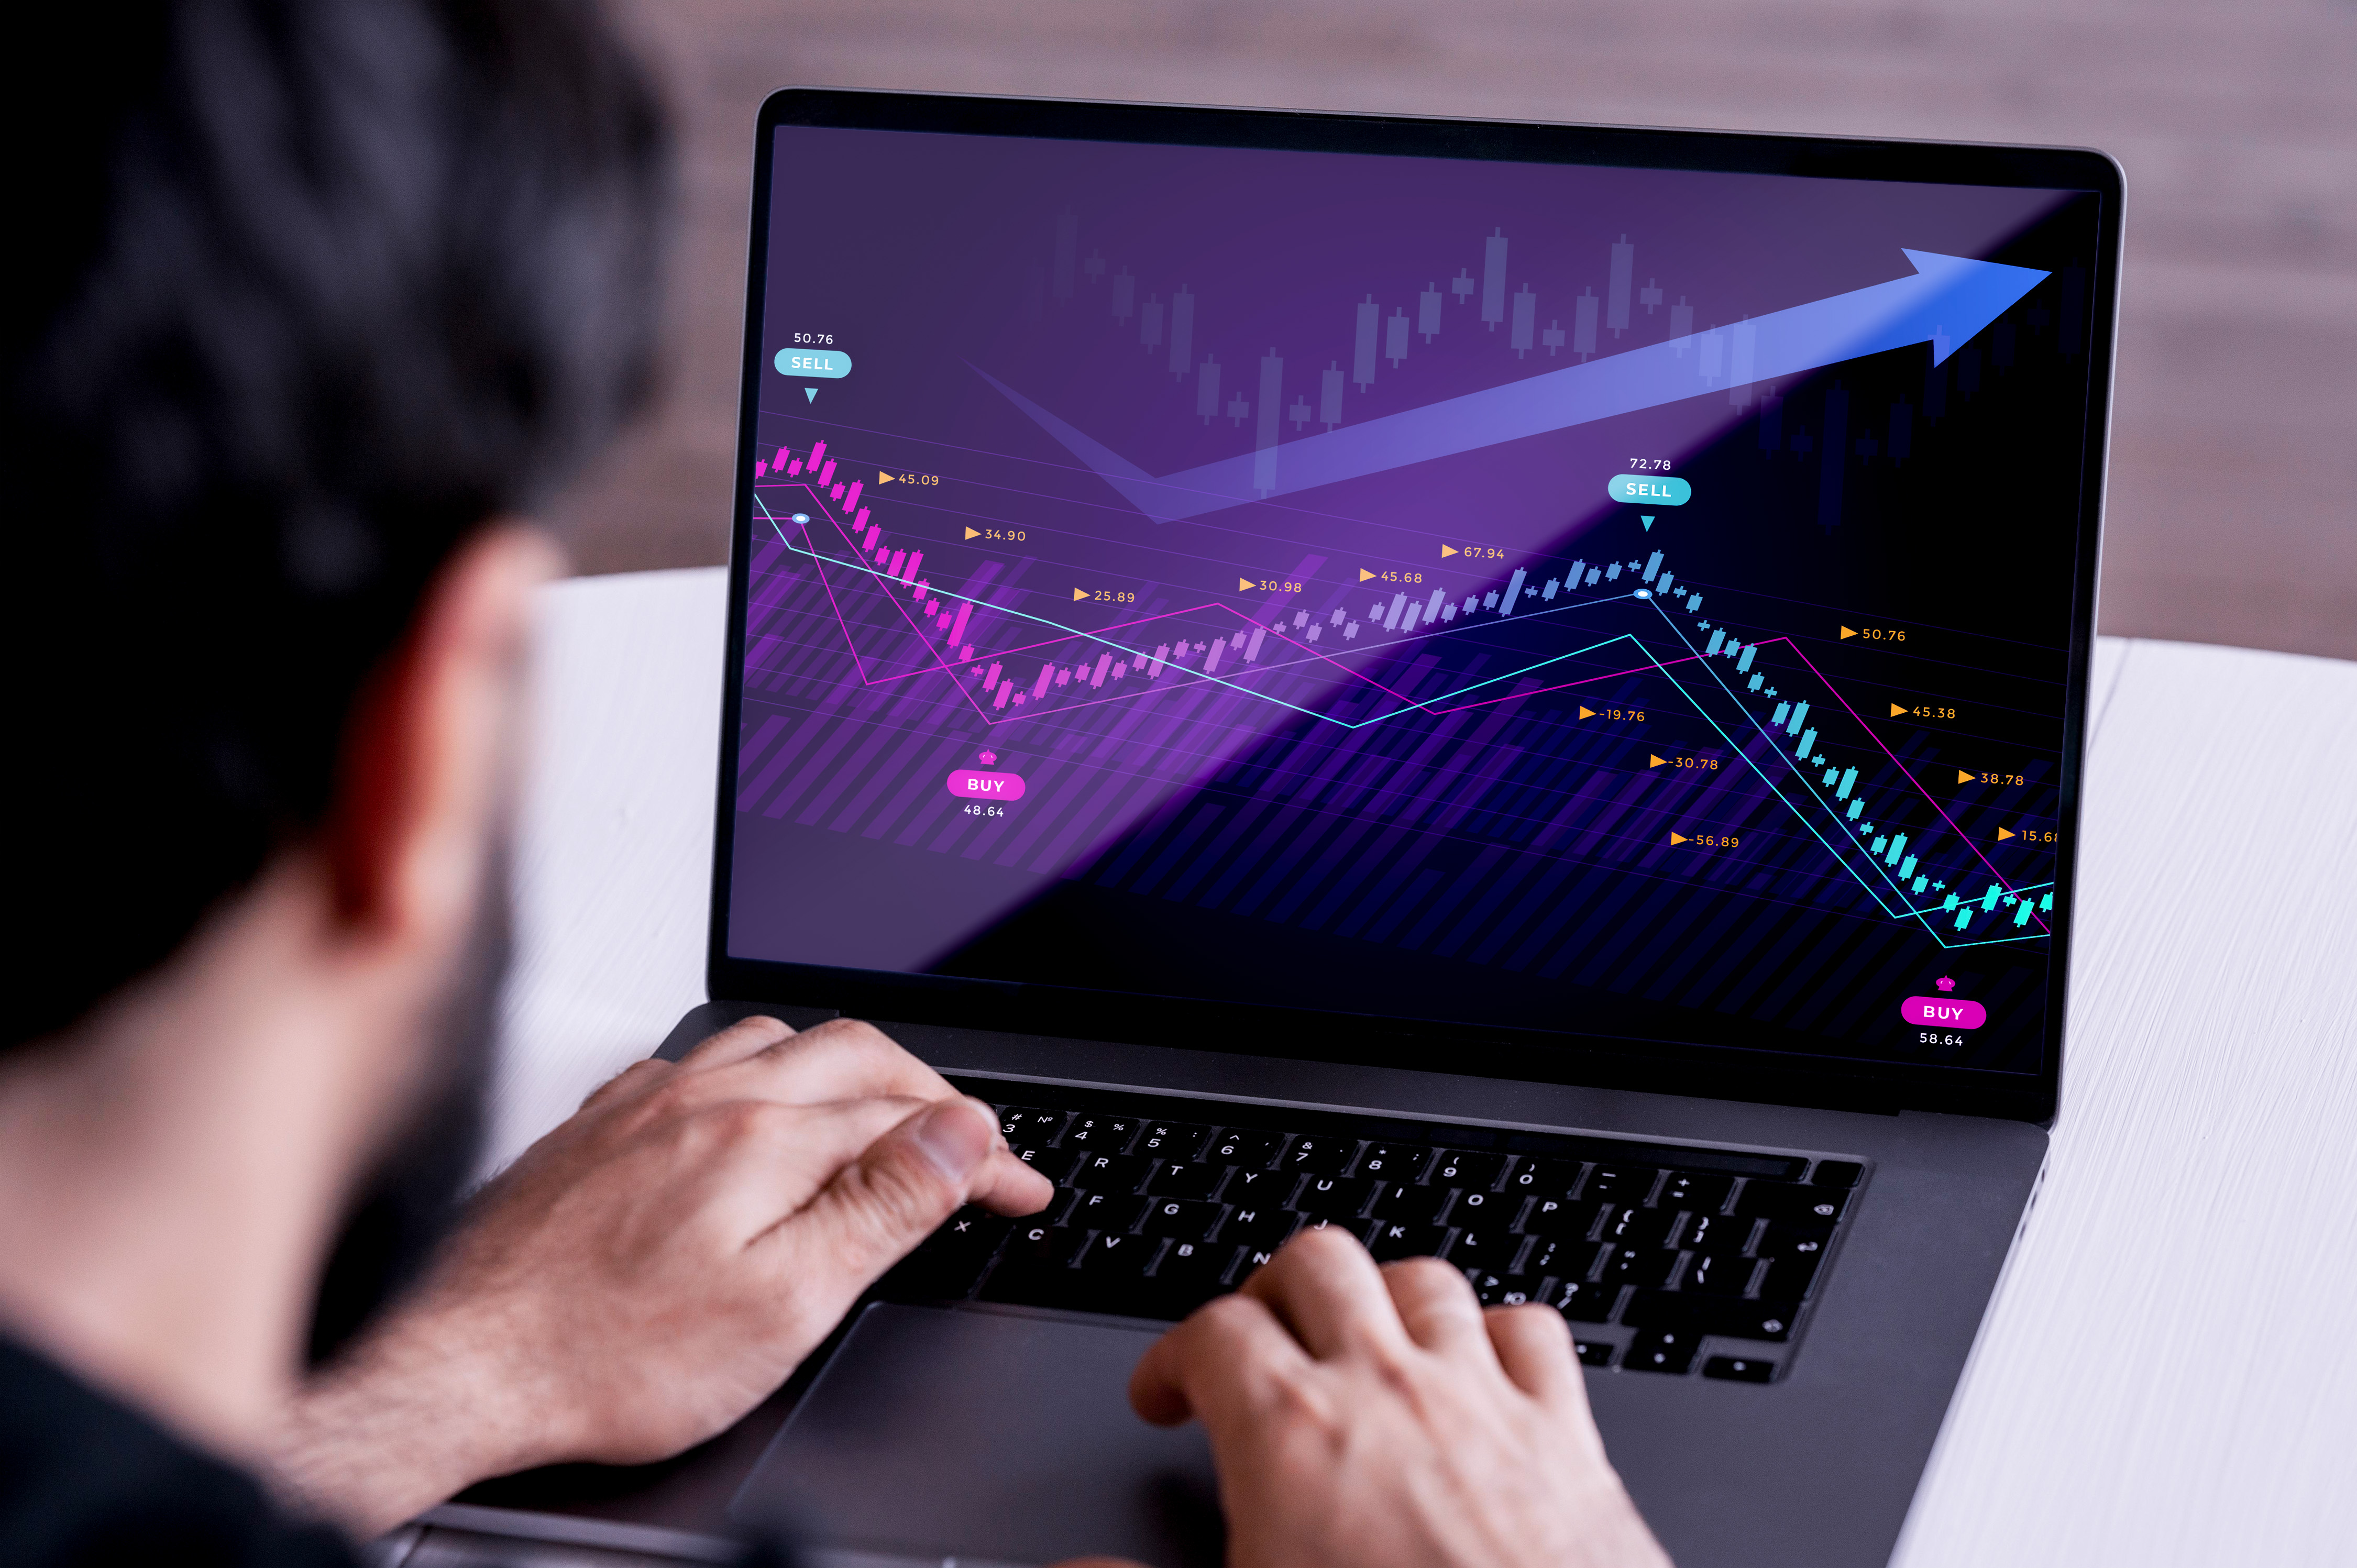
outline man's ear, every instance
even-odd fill
[[[416,608],[407,633],[363,689],[348,721],[335,801],[323,846],[330,861],[339,921],[352,940],[399,946],[459,940],[477,909],[488,844],[521,722],[533,590],[562,571],[563,554],[546,534],[519,524],[487,526],[452,554]]]

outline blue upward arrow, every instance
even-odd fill
[[[1700,333],[1547,372],[1168,476],[1153,477],[985,372],[978,372],[1142,511],[1157,521],[1176,520],[1316,488],[1679,401],[1726,387],[1790,378],[1836,363],[1929,341],[1937,365],[2050,274],[2042,271],[1907,249],[1913,274],[1715,329],[1728,351],[1719,376],[1704,379]]]

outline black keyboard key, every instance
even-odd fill
[[[1103,1231],[1125,1232],[1134,1228],[1152,1200],[1119,1193],[1084,1191],[1067,1219],[1067,1223],[1075,1228]]]
[[[1621,1291],[1618,1282],[1595,1283],[1557,1280],[1549,1284],[1544,1300],[1571,1322],[1603,1323],[1611,1317],[1613,1305]]]
[[[1205,1157],[1206,1161],[1265,1170],[1286,1140],[1286,1133],[1244,1128],[1229,1128],[1222,1131],[1212,1142]]]
[[[1829,1242],[1834,1228],[1830,1221],[1808,1220],[1770,1220],[1765,1228],[1753,1250],[1760,1256],[1821,1256]]]
[[[1518,1234],[1485,1230],[1458,1230],[1445,1254],[1448,1261],[1464,1268],[1479,1267],[1509,1270],[1526,1240]]]
[[[1010,1255],[1001,1261],[984,1282],[978,1295],[984,1301],[1042,1306],[1071,1308],[1079,1293],[1076,1274],[1067,1266],[1049,1263],[1027,1255]]]
[[[1607,1250],[1606,1244],[1577,1239],[1560,1239],[1542,1237],[1536,1240],[1523,1264],[1523,1272],[1569,1280],[1585,1280],[1592,1273],[1598,1259]]]
[[[1602,1236],[1628,1249],[1657,1249],[1665,1246],[1679,1217],[1676,1208],[1624,1208],[1608,1219]]]
[[[1174,1242],[1163,1254],[1152,1279],[1146,1282],[1139,1315],[1178,1321],[1224,1292],[1224,1273],[1240,1249],[1227,1242],[1209,1244],[1182,1241]]]
[[[1434,1152],[1429,1146],[1377,1143],[1367,1149],[1358,1167],[1358,1174],[1391,1182],[1415,1182],[1421,1176]]]
[[[1606,1280],[1646,1287],[1665,1286],[1674,1272],[1680,1257],[1679,1252],[1665,1250],[1617,1248],[1606,1263],[1603,1275]]]
[[[1148,1235],[1168,1237],[1197,1242],[1206,1238],[1223,1213],[1223,1206],[1212,1202],[1173,1198],[1150,1198],[1142,1229]]]
[[[1737,1296],[1743,1294],[1757,1266],[1756,1260],[1731,1253],[1702,1253],[1695,1259],[1682,1283],[1682,1289],[1719,1295]]]
[[[1528,1232],[1562,1239],[1584,1239],[1592,1234],[1605,1206],[1593,1203],[1541,1197],[1534,1200],[1522,1219],[1522,1229]]]
[[[1272,1251],[1289,1239],[1299,1222],[1300,1216],[1290,1210],[1264,1207],[1244,1206],[1234,1208],[1219,1232],[1220,1240]]]
[[[991,1257],[1012,1229],[1014,1221],[971,1207],[962,1208],[890,1272],[880,1290],[890,1298],[901,1300],[961,1299],[971,1292]]]
[[[1161,1237],[1109,1233],[1094,1236],[1081,1254],[1077,1264],[1082,1273],[1103,1276],[1142,1277],[1164,1242]]]
[[[1294,1196],[1290,1206],[1306,1213],[1329,1219],[1355,1219],[1366,1208],[1379,1184],[1371,1177],[1312,1176],[1303,1183],[1299,1191]]]
[[[1010,1106],[1000,1112],[1001,1133],[1010,1146],[1038,1145],[1044,1146],[1054,1142],[1070,1115],[1069,1112]]]
[[[1197,1199],[1209,1198],[1218,1188],[1228,1169],[1226,1165],[1172,1162],[1160,1166],[1148,1179],[1146,1189],[1149,1195]]]
[[[1748,1182],[1737,1201],[1736,1213],[1781,1219],[1837,1220],[1847,1204],[1849,1194],[1841,1190],[1755,1178]]]
[[[1147,1290],[1144,1272],[1164,1242],[1158,1238],[1104,1234],[1094,1239],[1081,1256],[1077,1274],[1070,1278],[1067,1296],[1041,1300],[1039,1305],[1065,1306],[1069,1309],[1141,1316]]]
[[[1378,1262],[1389,1262],[1410,1257],[1437,1255],[1449,1232],[1442,1226],[1409,1221],[1379,1221],[1370,1249]]]
[[[1702,1214],[1691,1218],[1680,1240],[1681,1245],[1690,1251],[1706,1253],[1740,1253],[1744,1250],[1758,1222],[1750,1218]]]
[[[1067,1180],[1082,1158],[1082,1151],[1075,1149],[1063,1149],[1029,1145],[1011,1145],[1018,1157],[1052,1181],[1061,1184]]]
[[[920,1252],[972,1254],[978,1260],[988,1256],[1012,1230],[1015,1221],[974,1206],[961,1208],[920,1246]]]
[[[1481,1305],[1521,1305],[1536,1298],[1544,1283],[1542,1280],[1527,1273],[1502,1274],[1485,1270],[1474,1270],[1469,1277]]]
[[[1006,1249],[1007,1256],[1058,1268],[1070,1266],[1088,1239],[1086,1230],[1065,1227],[1024,1223],[1014,1230]]]
[[[1334,1229],[1354,1237],[1363,1244],[1368,1243],[1380,1226],[1380,1222],[1348,1219],[1327,1219],[1305,1215],[1301,1228],[1306,1230],[1310,1230]]]
[[[1378,1218],[1407,1224],[1427,1225],[1436,1223],[1449,1199],[1449,1189],[1444,1185],[1423,1186],[1401,1182],[1386,1185],[1378,1194],[1372,1211]]]
[[[1622,1313],[1622,1321],[1637,1327],[1687,1327],[1694,1332],[1781,1342],[1789,1337],[1798,1305],[1789,1301],[1742,1300],[1692,1294],[1649,1290],[1637,1292]]]
[[[1772,1293],[1778,1298],[1788,1300],[1804,1299],[1810,1293],[1824,1259],[1822,1252],[1794,1254],[1780,1257],[1772,1261],[1761,1286],[1763,1294]]]
[[[1433,1186],[1452,1186],[1470,1190],[1488,1191],[1496,1187],[1510,1158],[1504,1155],[1453,1150],[1444,1152],[1434,1166],[1428,1178]]]
[[[1147,1121],[1132,1152],[1176,1162],[1193,1163],[1198,1159],[1211,1131],[1208,1125],[1168,1122]]]
[[[1576,1340],[1577,1354],[1583,1366],[1594,1368],[1605,1368],[1610,1366],[1616,1347],[1609,1341],[1596,1340]]]
[[[1141,1122],[1135,1117],[1079,1115],[1067,1129],[1063,1140],[1066,1146],[1078,1147],[1103,1154],[1115,1155],[1125,1154],[1138,1133]]]
[[[1651,1194],[1662,1173],[1657,1167],[1613,1164],[1598,1164],[1592,1170],[1581,1192],[1582,1197],[1590,1200],[1607,1200],[1626,1205],[1641,1205]]]
[[[1154,1162],[1143,1156],[1083,1151],[1080,1164],[1069,1178],[1069,1183],[1092,1194],[1135,1192],[1146,1176]]]
[[[1723,1209],[1733,1185],[1733,1177],[1672,1170],[1657,1200],[1661,1207],[1683,1208],[1700,1214],[1716,1214]]]
[[[1813,1185],[1843,1188],[1854,1188],[1862,1178],[1863,1166],[1859,1162],[1823,1161],[1818,1164],[1811,1178]]]
[[[1278,1160],[1279,1168],[1304,1172],[1315,1176],[1336,1176],[1348,1169],[1357,1155],[1359,1140],[1317,1134],[1306,1134],[1296,1138]]]
[[[1697,1347],[1698,1336],[1684,1329],[1668,1329],[1638,1334],[1623,1355],[1621,1365],[1624,1370],[1643,1370],[1682,1375],[1688,1371]]]
[[[1222,1192],[1226,1202],[1248,1207],[1282,1208],[1303,1179],[1294,1173],[1249,1168],[1233,1170]]]
[[[1448,1222],[1462,1227],[1479,1227],[1505,1230],[1525,1201],[1519,1195],[1496,1193],[1484,1190],[1466,1190],[1458,1193],[1454,1205],[1446,1212]]]
[[[1506,1189],[1543,1199],[1567,1200],[1577,1186],[1582,1167],[1578,1162],[1560,1159],[1534,1158],[1522,1161],[1508,1178]]]
[[[1715,1356],[1706,1359],[1702,1373],[1707,1378],[1759,1383],[1772,1381],[1776,1363],[1751,1358],[1736,1358]]]

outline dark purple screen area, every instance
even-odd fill
[[[777,131],[746,551],[749,579],[726,950],[735,958],[1032,983],[1101,995],[1108,1015],[1178,996],[1602,1038],[2037,1071],[2045,1042],[2065,682],[2086,421],[2095,198],[2081,192],[794,127]]]

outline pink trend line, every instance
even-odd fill
[[[1811,670],[1892,762],[1900,773],[1919,792],[2001,886],[2009,886],[2009,879],[1981,854],[1975,843],[1945,811],[1939,802],[1879,736],[1791,638],[1787,636],[1768,639],[1784,642]],[[2032,917],[2044,930],[2051,929],[2033,909]]]

